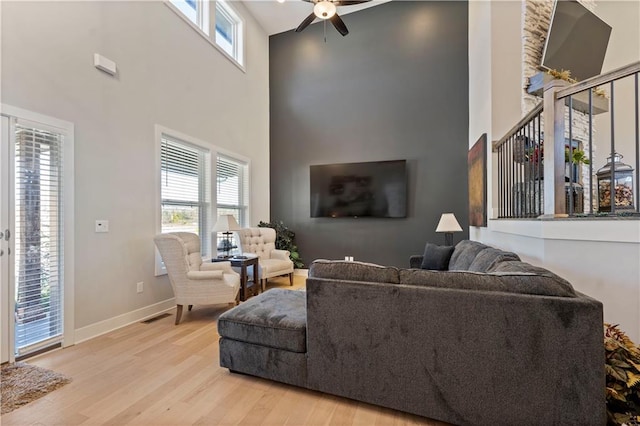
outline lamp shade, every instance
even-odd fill
[[[454,213],[443,213],[438,224],[435,232],[460,232],[463,230],[455,217]]]
[[[326,1],[321,1],[315,4],[313,11],[316,16],[321,19],[328,19],[335,15],[336,11],[336,7],[334,3],[324,0]]]
[[[231,231],[240,230],[241,228],[235,219],[233,215],[220,215],[213,229],[214,232],[227,232]]]

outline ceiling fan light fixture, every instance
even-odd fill
[[[336,8],[335,4],[330,1],[323,0],[315,4],[313,11],[316,16],[321,19],[328,19],[332,17],[336,14]]]

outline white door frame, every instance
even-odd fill
[[[63,226],[64,262],[62,272],[63,280],[63,337],[62,346],[66,347],[75,344],[74,293],[74,278],[75,274],[74,261],[74,155],[74,127],[72,123],[5,104],[0,104],[0,114],[9,117],[8,132],[9,139],[6,145],[11,153],[12,129],[16,119],[26,120],[37,123],[44,128],[49,128],[64,134],[63,178],[63,201],[64,209]],[[9,279],[7,303],[3,302],[2,310],[3,328],[6,321],[9,328],[7,335],[9,339],[9,362],[13,361],[15,352],[14,325],[15,319],[10,310],[15,300],[15,285],[13,279]],[[3,166],[0,170],[3,174],[2,182],[7,182],[6,194],[0,194],[11,202],[7,209],[12,208],[13,188],[12,178]],[[13,238],[11,238],[11,252],[14,253]],[[8,225],[12,233],[14,229],[13,222]],[[2,202],[2,210],[7,203]],[[2,343],[3,349],[5,345],[4,337]],[[3,267],[2,273],[7,275]],[[9,179],[4,179],[5,173]],[[4,313],[5,307],[9,310]],[[9,161],[14,157],[10,155]]]
[[[14,351],[9,349],[13,347],[14,337],[14,317],[11,313],[12,299],[10,293],[13,284],[10,278],[12,275],[9,269],[11,264],[10,259],[11,248],[9,243],[5,238],[6,229],[14,229],[9,225],[10,198],[9,194],[10,182],[9,184],[11,174],[9,170],[13,158],[10,148],[10,121],[8,117],[1,116],[0,151],[0,248],[1,253],[0,257],[0,332],[1,336],[0,347],[0,362],[14,362]]]

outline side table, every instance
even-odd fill
[[[216,262],[229,261],[233,267],[240,267],[240,301],[244,301],[248,298],[249,288],[248,283],[249,279],[248,274],[248,267],[253,265],[252,284],[251,286],[253,295],[256,295],[260,290],[258,279],[258,272],[259,260],[258,256],[245,255],[247,256],[234,256],[227,258],[212,258],[212,262]]]

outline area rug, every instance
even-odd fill
[[[1,395],[1,414],[6,414],[59,388],[70,382],[71,379],[61,374],[42,368],[24,363],[20,362],[10,365],[3,365],[1,369],[1,377],[0,381]]]

